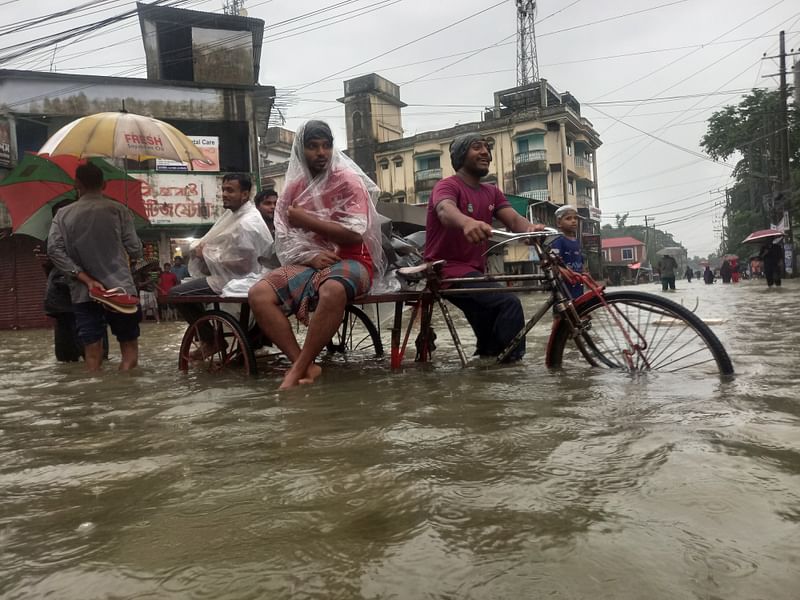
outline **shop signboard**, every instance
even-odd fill
[[[192,171],[216,172],[220,171],[219,153],[219,138],[216,136],[195,136],[189,135],[188,137],[210,162],[210,165],[196,160],[192,161]],[[156,159],[156,170],[164,172],[173,171],[185,172],[190,170],[188,163],[163,159]]]
[[[793,264],[793,244],[789,243],[784,243],[784,258],[785,272],[790,276],[793,272],[792,266]]]
[[[10,167],[12,158],[11,151],[11,137],[10,124],[8,120],[0,118],[0,166],[6,167]]]
[[[584,234],[581,239],[582,245],[584,250],[588,252],[599,253],[601,248],[600,236],[595,234],[587,235],[589,234]]]
[[[142,181],[142,197],[151,225],[193,225],[214,223],[224,211],[221,198],[221,175],[190,172],[182,173],[167,173],[150,172],[146,173],[135,173],[131,175]]]

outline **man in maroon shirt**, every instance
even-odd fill
[[[486,253],[494,219],[498,219],[512,232],[540,231],[544,226],[532,224],[516,212],[499,189],[492,185],[481,183],[480,179],[488,174],[492,157],[490,145],[479,133],[467,133],[457,137],[450,145],[451,162],[456,174],[438,182],[433,189],[427,212],[425,260],[446,260],[443,271],[445,277],[481,277],[486,271]],[[451,296],[448,300],[461,309],[474,331],[477,339],[476,356],[498,356],[524,326],[523,312],[518,296],[508,293],[486,293],[482,294]],[[521,359],[525,352],[525,340],[505,360],[511,362]],[[481,287],[503,287],[499,284],[477,282],[458,284],[460,288]]]

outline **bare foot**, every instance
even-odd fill
[[[318,364],[312,363],[307,369],[304,377],[300,379],[299,383],[304,384],[313,383],[322,373],[322,369]]]
[[[280,389],[288,389],[296,386],[300,384],[308,384],[313,383],[314,380],[321,375],[322,371],[320,366],[313,363],[306,369],[305,373],[298,374],[294,364],[290,369],[285,376],[279,388]]]

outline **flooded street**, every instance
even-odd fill
[[[388,362],[328,367],[319,384],[278,394],[279,372],[248,379],[234,375],[182,374],[176,370],[182,323],[144,324],[140,368],[131,374],[117,374],[118,347],[112,341],[112,363],[100,377],[86,377],[80,364],[57,364],[53,356],[51,331],[0,331],[0,598],[420,598],[795,599],[800,588],[800,326],[797,314],[800,280],[788,280],[781,290],[768,290],[764,281],[728,285],[678,282],[678,292],[668,295],[706,318],[729,351],[738,375],[731,381],[658,373],[635,377],[573,364],[558,372],[544,369],[545,323],[533,330],[524,364],[500,369],[461,368],[441,326],[435,367],[421,369],[408,359],[403,373],[389,373]],[[649,284],[631,288],[661,295],[660,286]],[[524,298],[528,315],[543,296]]]

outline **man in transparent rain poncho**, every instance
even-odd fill
[[[258,210],[250,199],[252,185],[249,175],[231,172],[223,177],[222,188],[223,214],[203,237],[192,244],[188,270],[193,279],[170,289],[169,296],[245,296],[251,285],[261,278],[274,251],[272,236]],[[213,328],[207,323],[197,329],[201,342],[200,347],[192,352],[191,359],[200,359],[219,350],[218,345],[225,342],[215,339]],[[176,308],[184,319],[191,325],[206,311],[202,303],[176,303]]]
[[[313,362],[341,324],[347,302],[371,289],[373,280],[379,281],[386,269],[377,214],[373,205],[379,190],[359,167],[340,151],[333,148],[333,138],[329,125],[320,121],[309,121],[298,129],[286,175],[286,184],[275,211],[276,252],[283,266],[271,272],[249,290],[249,300],[256,320],[266,335],[291,360],[292,365],[282,381],[281,390],[302,383],[310,383],[320,375],[322,369]],[[299,346],[288,318],[292,314],[309,325],[303,348]],[[309,319],[310,311],[314,311],[313,319]]]

